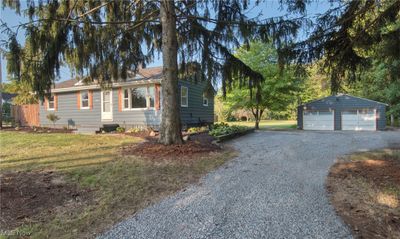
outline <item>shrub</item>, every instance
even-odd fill
[[[188,133],[195,133],[204,132],[208,130],[208,127],[206,126],[202,126],[204,127],[192,127],[187,130]]]
[[[118,133],[124,133],[125,132],[125,128],[123,127],[117,127],[116,130]]]
[[[220,136],[225,135],[242,132],[247,130],[248,128],[249,127],[242,126],[238,126],[234,125],[230,126],[228,124],[224,123],[217,123],[219,124],[215,124],[212,126],[212,130],[209,133],[210,135],[215,136]]]
[[[136,127],[135,128],[131,128],[128,130],[126,131],[129,133],[138,133],[144,131],[143,129]]]
[[[47,119],[53,123],[53,128],[55,128],[55,123],[61,118],[59,117],[53,113],[51,113],[47,115]]]

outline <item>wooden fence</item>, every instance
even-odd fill
[[[27,105],[13,105],[11,110],[11,114],[17,124],[18,122],[20,126],[38,126],[40,125],[39,116],[39,104],[31,104]]]

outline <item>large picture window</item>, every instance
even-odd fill
[[[81,91],[81,109],[89,109],[89,92],[87,91]]]
[[[181,86],[181,107],[188,107],[188,88],[184,86]]]
[[[146,87],[141,87],[137,88],[132,88],[131,91],[131,108],[145,108],[147,107],[146,96]]]
[[[139,86],[141,87],[125,88],[123,91],[123,108],[124,110],[135,109],[145,109],[154,108],[155,106],[155,87],[153,86]]]

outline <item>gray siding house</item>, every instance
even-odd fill
[[[137,74],[130,76],[126,81],[114,83],[108,88],[101,87],[97,84],[92,84],[88,85],[74,79],[58,83],[51,91],[51,97],[41,102],[39,115],[40,119],[40,125],[44,127],[53,125],[46,116],[51,113],[56,114],[61,119],[56,122],[56,127],[83,128],[87,128],[98,129],[104,125],[113,124],[117,124],[128,129],[134,127],[151,127],[158,129],[161,122],[162,98],[161,90],[162,86],[162,67],[153,67],[140,69]],[[181,117],[183,127],[187,126],[213,123],[214,117],[214,99],[205,92],[207,83],[203,82],[179,81],[179,94]]]
[[[367,99],[344,94],[340,94],[312,101],[298,106],[298,112],[297,123],[299,129],[310,130],[367,130],[371,131],[378,130],[384,130],[386,126],[386,117],[385,113],[387,104]]]

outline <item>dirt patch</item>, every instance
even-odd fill
[[[170,145],[168,146],[157,143],[158,137],[146,137],[147,141],[143,143],[137,145],[133,145],[127,146],[122,147],[122,155],[135,155],[144,157],[152,159],[190,159],[194,155],[198,156],[202,154],[206,154],[220,150],[222,148],[218,145],[213,143],[214,138],[206,133],[199,134],[191,135],[188,141],[181,145]]]
[[[371,152],[354,155],[340,159],[331,169],[327,181],[327,189],[330,194],[331,201],[337,212],[352,229],[355,237],[360,238],[400,238],[400,149],[392,149],[376,152]]]
[[[0,191],[1,216],[0,225],[0,229],[12,229],[26,223],[35,222],[40,222],[42,218],[47,218],[52,214],[56,213],[58,207],[68,205],[73,207],[81,203],[89,198],[89,192],[84,190],[79,190],[76,185],[66,183],[62,175],[51,171],[41,172],[16,172],[1,174],[0,179],[1,184]]]
[[[28,133],[35,133],[39,134],[46,133],[73,133],[74,129],[64,129],[56,128],[38,127],[5,127],[0,130],[5,131],[23,132]]]

